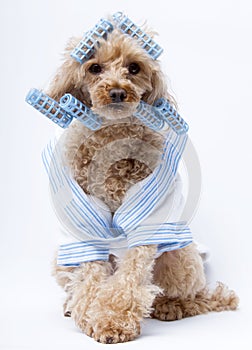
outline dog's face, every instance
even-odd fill
[[[123,34],[118,31],[114,31],[109,37],[107,41],[103,41],[95,56],[84,65],[85,73],[84,84],[90,96],[94,108],[100,107],[111,103],[132,102],[138,102],[147,94],[151,92],[153,88],[152,76],[151,72],[155,65],[147,55],[138,45],[135,41]]]
[[[66,60],[60,69],[53,82],[50,89],[49,94],[52,98],[59,99],[66,93],[70,93],[95,110],[108,105],[127,103],[138,103],[141,99],[152,104],[154,100],[163,96],[167,96],[166,88],[163,76],[160,69],[159,63],[153,60],[139,45],[136,40],[122,33],[118,30],[114,30],[108,37],[106,41],[102,40],[93,57],[83,64],[80,64],[70,57],[70,53],[79,41],[79,39],[72,39],[66,51]]]

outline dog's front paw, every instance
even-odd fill
[[[128,289],[119,283],[107,283],[102,290],[98,291],[96,298],[90,306],[87,312],[87,319],[88,323],[93,329],[92,337],[98,342],[109,344],[121,343],[130,341],[136,338],[140,333],[140,323],[143,317],[143,309],[145,312],[145,309],[133,294],[132,289]]]
[[[134,322],[131,318],[127,320],[123,320],[123,322],[116,322],[116,320],[112,320],[109,322],[104,323],[102,320],[95,325],[94,324],[92,336],[97,342],[99,342],[106,344],[114,344],[118,343],[127,342],[135,339],[140,333],[140,325],[138,322]]]

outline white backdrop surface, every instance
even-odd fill
[[[190,0],[157,1],[151,2],[130,0],[122,2],[112,0],[102,1],[57,0],[31,1],[10,0],[2,3],[0,12],[1,60],[1,112],[0,140],[1,170],[1,191],[0,212],[1,216],[0,283],[1,306],[0,323],[0,349],[93,349],[103,347],[78,331],[72,321],[63,317],[61,308],[63,294],[50,275],[50,265],[57,243],[57,223],[49,200],[47,179],[41,161],[41,150],[55,132],[55,127],[26,104],[23,99],[31,87],[41,88],[50,80],[61,61],[60,55],[68,38],[74,35],[80,35],[95,24],[99,18],[120,10],[139,23],[145,20],[161,35],[157,40],[165,50],[160,58],[170,86],[178,101],[180,113],[190,125],[190,137],[196,149],[200,160],[203,182],[200,206],[191,226],[196,237],[209,248],[211,255],[207,268],[209,283],[219,280],[224,281],[239,294],[241,301],[239,311],[205,315],[170,323],[148,320],[144,321],[142,336],[134,342],[116,345],[117,348],[135,349],[146,346],[164,346],[175,349],[230,348],[251,349],[252,275],[251,251],[252,231],[250,226],[252,189],[251,145],[252,121],[251,105],[252,97],[252,48],[251,44],[252,24],[252,3],[248,0],[214,0],[210,1]]]

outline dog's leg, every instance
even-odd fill
[[[95,261],[81,264],[79,267],[67,267],[54,265],[53,273],[55,276],[58,283],[63,287],[67,294],[67,298],[64,304],[64,316],[71,316],[75,321],[78,326],[83,332],[88,333],[90,332],[89,326],[86,321],[87,317],[86,315],[88,307],[94,299],[101,284],[112,274],[112,267],[110,262],[102,261]]]
[[[88,321],[91,326],[92,331],[89,335],[99,342],[106,343],[112,343],[125,342],[133,339],[139,335],[140,331],[140,322],[144,317],[148,317],[151,311],[152,304],[155,297],[161,290],[152,283],[152,274],[154,259],[156,252],[156,246],[140,246],[128,250],[124,258],[119,264],[119,266],[114,275],[110,276],[106,282],[102,286],[98,292],[96,297],[87,312],[88,316]]]
[[[223,284],[219,284],[215,290],[211,292],[207,289],[202,259],[199,254],[194,244],[185,248],[170,252],[165,253],[157,259],[154,269],[154,280],[163,290],[163,295],[157,296],[153,304],[154,309],[152,317],[162,320],[170,321],[200,314],[212,311],[233,310],[237,308],[238,304],[238,299],[234,292],[227,289]]]
[[[110,262],[100,261],[95,261],[82,264],[79,272],[78,273],[77,281],[74,282],[72,289],[71,307],[72,311],[72,317],[75,321],[76,325],[85,333],[88,334],[92,331],[92,327],[89,323],[87,319],[87,312],[90,305],[91,305],[95,298],[102,285],[112,273],[112,268]]]

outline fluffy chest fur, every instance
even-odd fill
[[[129,122],[114,124],[105,126],[98,131],[89,133],[78,123],[73,127],[68,130],[66,143],[67,147],[65,152],[68,165],[71,169],[74,177],[83,190],[88,194],[94,195],[108,205],[112,212],[116,210],[121,204],[126,192],[131,186],[147,177],[157,165],[162,151],[163,137],[159,134],[142,125]]]

